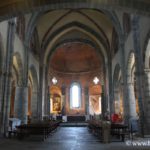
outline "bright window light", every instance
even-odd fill
[[[74,85],[72,88],[72,103],[73,107],[79,107],[79,90],[77,85]]]
[[[79,108],[80,106],[81,96],[81,92],[80,85],[76,84],[78,83],[73,83],[70,90],[70,102],[71,106],[70,104],[71,108]]]
[[[93,80],[94,84],[98,84],[99,80],[97,77],[93,77],[95,78]]]
[[[53,77],[52,80],[52,82],[54,85],[57,84],[57,80],[56,77]]]

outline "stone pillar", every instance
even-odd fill
[[[45,103],[42,105],[44,105],[43,109],[45,109],[43,111],[45,116],[47,117],[45,118],[48,118],[50,114],[49,111],[50,107],[49,109],[49,81],[48,83],[49,79],[48,70],[49,68],[45,65],[44,69],[43,70],[43,90],[44,88],[43,93],[43,100],[41,100]]]
[[[70,105],[71,107],[70,98],[70,90],[68,86],[67,85],[65,92],[66,90],[66,104],[65,108],[66,114],[67,116],[70,112]]]
[[[50,104],[51,106],[50,101],[50,95],[51,97],[49,89],[51,88],[48,86],[47,101],[47,114],[49,119],[50,117]]]
[[[61,89],[62,95],[62,115],[66,115],[66,87],[64,86],[63,85]]]
[[[120,93],[119,89],[115,89],[117,90],[114,90],[114,112],[118,114],[120,111]],[[116,104],[115,104],[117,101],[119,105],[117,109],[116,108]]]
[[[45,75],[45,71],[46,67],[45,69],[45,64],[40,63],[39,68],[40,66],[39,71],[40,69],[39,82],[39,95],[38,110],[38,116],[39,120],[42,120],[42,116],[44,115],[44,111],[45,101],[44,103],[45,95],[45,77],[44,79]]]
[[[134,90],[134,83],[129,83],[127,84],[127,88],[128,92],[127,90],[128,94],[129,108],[129,115],[130,119],[136,119],[137,118],[136,107],[136,102]]]
[[[3,86],[3,80],[4,78],[2,72],[0,74],[0,137],[1,135],[2,130],[1,132],[2,126],[2,121],[3,107],[3,89],[4,91]]]
[[[102,113],[102,118],[106,117],[105,116],[106,109],[105,106],[106,108],[105,104],[106,106],[105,101],[104,88],[103,84],[102,87],[101,99]]]
[[[145,124],[144,131],[145,129],[145,134],[150,135],[150,69],[145,69],[145,92],[144,90],[145,96],[144,104],[145,116]]]
[[[140,16],[136,15],[133,15],[132,18],[132,23],[133,37],[133,41],[135,53],[135,58],[136,74],[137,91],[138,97],[139,113],[139,120],[140,124],[139,122],[140,132],[141,136],[144,136],[144,126],[143,121],[144,123],[144,118],[143,101],[144,93],[143,88],[144,90],[143,81],[143,73],[144,69],[143,64],[143,55],[140,43],[141,43],[140,40],[140,28],[139,24],[140,20]]]
[[[33,121],[38,120],[38,92],[33,90],[32,92],[31,103],[31,120]]]
[[[17,118],[19,118],[21,120],[22,124],[27,124],[27,120],[28,106],[28,87],[16,87],[15,102],[14,113],[15,111],[14,115],[15,114],[14,116]]]
[[[89,88],[87,87],[86,86],[84,90],[85,98],[85,114],[88,115],[89,115]]]
[[[5,71],[3,75],[4,75],[3,82],[3,92],[2,99],[3,97],[2,108],[2,133],[3,131],[4,135],[6,135],[8,130],[8,121],[10,110],[10,99],[11,95],[10,97],[11,91],[10,93],[11,89],[11,73],[12,67],[13,53],[14,47],[13,43],[14,45],[15,26],[13,18],[12,20],[8,21],[8,25],[7,38],[6,57],[5,61],[4,68]]]

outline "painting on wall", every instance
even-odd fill
[[[54,112],[60,112],[61,110],[61,97],[59,96],[54,96],[52,100],[52,104],[53,108],[52,106]]]
[[[93,95],[95,96],[90,96],[89,103],[90,101],[90,114],[92,115],[97,114],[101,114],[101,99],[100,95]]]

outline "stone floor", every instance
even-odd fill
[[[86,127],[59,127],[56,132],[55,132],[48,138],[43,142],[41,141],[32,141],[28,139],[21,141],[18,140],[14,138],[8,139],[0,140],[0,150],[132,150],[150,150],[150,147],[146,146],[145,147],[141,146],[127,146],[127,144],[122,142],[112,142],[108,144],[101,143],[98,138],[91,134]]]

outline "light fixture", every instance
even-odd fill
[[[54,85],[57,84],[57,80],[56,77],[53,77],[52,80],[52,82]]]
[[[98,84],[99,80],[97,77],[93,77],[95,78],[93,80],[94,84]]]

